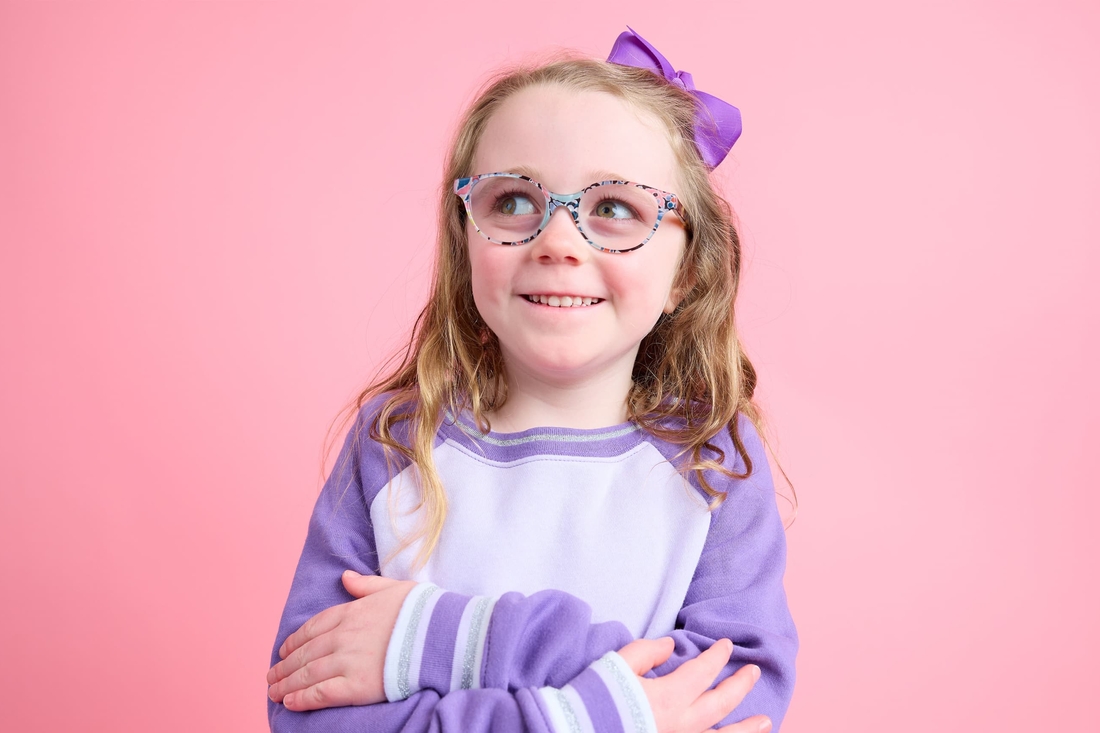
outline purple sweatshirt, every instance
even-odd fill
[[[411,571],[418,543],[399,552],[400,539],[416,525],[415,494],[406,462],[388,466],[380,445],[369,438],[369,426],[380,402],[364,406],[317,501],[272,652],[272,665],[284,640],[320,610],[353,600],[340,583],[344,569],[419,582],[403,605],[385,657],[386,703],[296,713],[268,701],[272,731],[500,731],[652,733],[653,716],[638,680],[615,651],[637,638],[673,637],[676,646],[671,658],[648,676],[664,676],[721,638],[731,638],[736,648],[719,681],[751,662],[763,672],[752,691],[722,725],[764,712],[778,733],[793,690],[797,637],[784,594],[785,539],[763,446],[750,422],[741,418],[738,431],[752,459],[753,475],[739,481],[709,472],[710,485],[728,495],[726,501],[711,512],[693,475],[683,476],[671,465],[680,448],[656,438],[631,423],[600,429],[538,428],[514,434],[480,433],[467,414],[443,424],[437,435],[433,454],[448,497],[448,513],[440,541],[424,569]],[[724,466],[745,470],[725,430],[712,441],[724,454]]]

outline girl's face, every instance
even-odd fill
[[[687,238],[680,218],[672,214],[666,215],[652,238],[639,250],[618,254],[599,251],[587,243],[575,226],[567,210],[556,210],[545,228],[531,243],[515,246],[498,245],[483,238],[468,221],[467,230],[474,299],[481,317],[498,337],[509,373],[562,387],[605,378],[629,381],[640,340],[651,330],[661,313],[673,311],[680,296],[671,288]],[[681,195],[675,157],[662,124],[655,116],[634,109],[608,93],[588,91],[578,92],[556,86],[537,86],[520,91],[505,101],[488,122],[475,154],[473,173],[510,172],[528,175],[555,193],[572,193],[600,180],[627,180]],[[556,307],[530,301],[531,296],[595,298],[600,301],[582,307]]]

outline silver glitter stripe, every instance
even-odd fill
[[[575,712],[564,693],[560,690],[555,690],[557,700],[568,722],[570,733],[583,733],[579,721]]]
[[[622,671],[609,656],[605,655],[601,660],[614,678],[627,702],[636,733],[649,733],[649,729],[646,723],[646,718],[634,693],[634,688],[629,683]]]
[[[490,601],[489,597],[480,597],[473,612],[464,654],[460,689],[472,689],[473,685],[474,665],[480,633],[486,609]]]
[[[398,694],[401,700],[408,698],[411,693],[409,677],[409,673],[413,648],[419,623],[425,607],[431,596],[439,589],[435,586],[429,586],[417,600],[403,639],[398,662],[397,683]]]
[[[499,439],[481,433],[458,420],[454,420],[454,424],[458,426],[464,433],[477,440],[498,446],[504,447],[539,441],[568,442],[591,442],[619,437],[640,430],[639,426],[633,424],[627,427],[611,431],[589,435],[563,435],[546,433],[527,436],[521,438]]]

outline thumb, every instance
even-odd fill
[[[362,575],[353,570],[348,569],[342,574],[341,579],[346,590],[354,597],[361,598],[384,589],[397,581],[375,575]]]
[[[639,639],[632,642],[617,652],[627,663],[635,674],[640,676],[668,660],[674,649],[674,643],[671,637],[664,637],[657,639]]]

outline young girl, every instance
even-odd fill
[[[489,87],[464,117],[447,165],[433,290],[398,367],[359,396],[357,418],[318,500],[281,622],[268,676],[272,731],[702,731],[724,722],[729,733],[778,730],[792,692],[797,641],[782,585],[786,546],[752,400],[756,377],[736,338],[733,309],[741,252],[729,210],[707,178],[741,131],[738,110],[700,91],[639,36],[625,31],[607,61],[567,60],[508,74]]]

